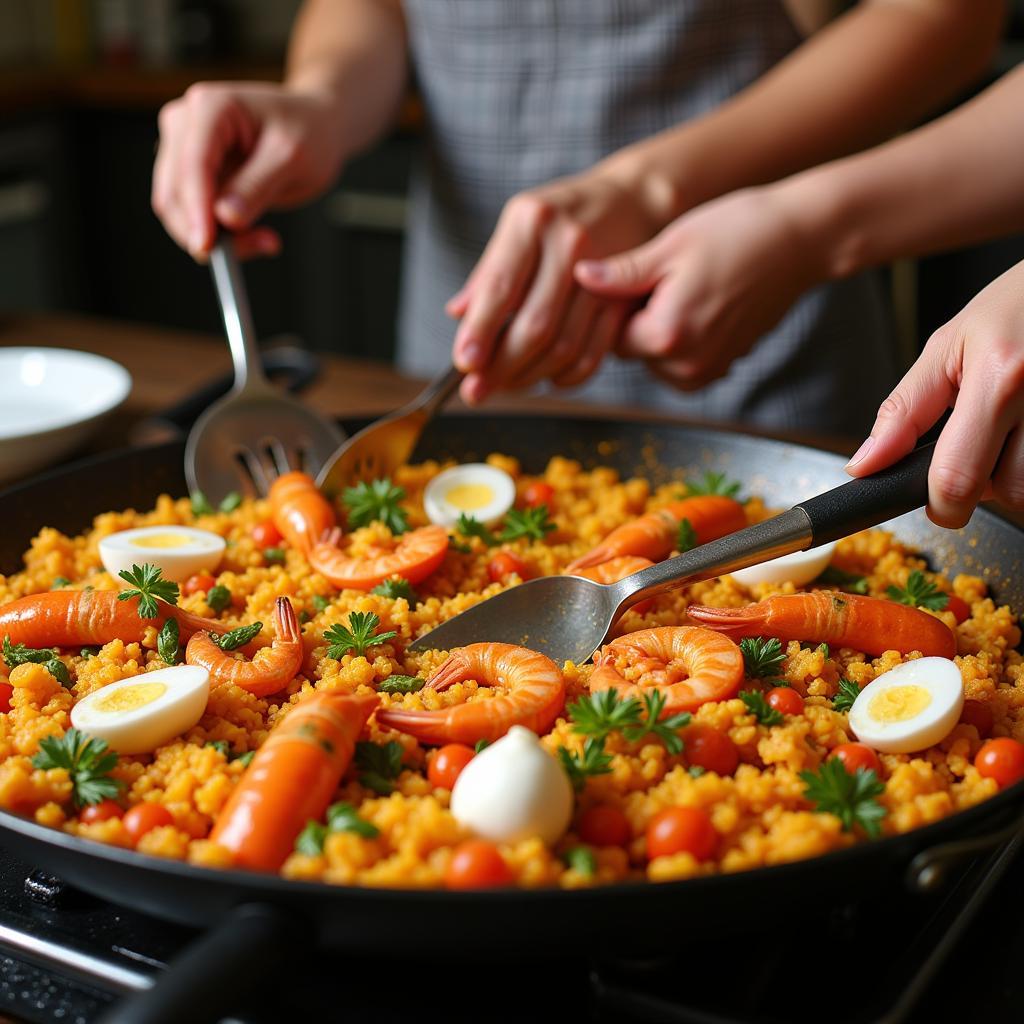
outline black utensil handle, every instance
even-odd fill
[[[243,905],[230,912],[218,925],[195,941],[160,974],[151,988],[121,1001],[101,1018],[100,1024],[198,1024],[214,1024],[260,993],[252,988],[262,979],[271,979],[291,950],[300,949],[300,928],[297,920],[271,907],[262,905]]]
[[[928,497],[928,473],[934,448],[934,443],[917,448],[897,463],[869,477],[855,480],[798,504],[810,520],[815,545],[835,541],[926,505]]]

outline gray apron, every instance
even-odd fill
[[[589,167],[609,153],[711,109],[747,86],[801,42],[779,0],[405,0],[412,58],[427,112],[426,147],[413,180],[399,327],[399,364],[408,372],[429,376],[448,364],[455,327],[442,305],[462,284],[484,248],[506,200],[517,192]],[[705,419],[742,421],[762,428],[852,434],[867,432],[879,403],[898,378],[895,347],[877,279],[866,275],[811,291],[722,378],[695,394],[683,393],[655,379],[642,363],[608,358],[593,379],[568,394],[590,401],[641,405]]]

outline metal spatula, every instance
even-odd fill
[[[927,475],[934,444],[921,447],[896,464],[872,476],[855,480],[805,501],[779,515],[628,576],[614,585],[604,585],[574,576],[546,576],[512,588],[465,611],[426,634],[411,645],[411,651],[449,650],[482,640],[522,645],[543,653],[559,664],[566,660],[583,663],[601,646],[612,626],[626,609],[643,599],[797,551],[805,550],[874,526],[927,504]]]
[[[345,437],[334,423],[273,387],[264,374],[242,272],[230,237],[222,235],[211,251],[210,263],[234,365],[235,381],[232,390],[199,417],[188,436],[185,454],[185,469],[189,488],[202,491],[210,501],[217,502],[236,489],[250,495],[265,495],[276,476],[292,469],[303,469],[315,476]]]

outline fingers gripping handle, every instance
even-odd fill
[[[934,443],[919,447],[895,464],[868,477],[857,479],[794,506],[803,510],[810,520],[814,546],[830,542],[925,506],[928,499],[928,474],[934,448]]]

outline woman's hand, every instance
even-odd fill
[[[932,335],[923,352],[881,408],[871,433],[846,468],[854,476],[864,476],[885,467],[907,454],[949,406],[953,410],[937,441],[929,475],[929,518],[940,526],[955,528],[966,524],[979,500],[994,497],[1014,511],[1024,508],[1024,266],[1021,262],[988,285],[959,314]]]
[[[270,228],[252,226],[267,209],[302,203],[325,189],[340,171],[343,154],[334,103],[329,95],[282,85],[255,83],[199,83],[160,110],[160,141],[153,175],[152,206],[172,238],[196,257],[203,257],[213,244],[218,224],[238,233],[235,240],[241,255],[270,255],[280,250],[280,237]]]
[[[680,217],[644,246],[600,261],[587,260],[576,265],[576,280],[592,293],[603,297],[636,298],[649,296],[646,305],[629,318],[617,347],[619,356],[645,360],[653,372],[682,390],[694,390],[725,374],[733,360],[749,351],[757,340],[773,327],[802,292],[817,282],[826,269],[816,257],[785,191],[768,187],[741,190],[702,205]]]
[[[495,389],[526,387],[548,377],[561,386],[575,386],[589,377],[615,343],[630,303],[594,296],[576,285],[572,270],[580,258],[606,255],[649,238],[659,224],[643,190],[627,186],[600,167],[517,195],[507,202],[487,248],[461,290],[446,304],[448,314],[460,320],[453,349],[454,364],[468,374],[460,390],[466,402],[479,402]]]

